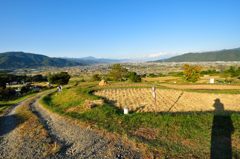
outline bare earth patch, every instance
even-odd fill
[[[206,93],[186,92],[179,90],[156,89],[157,99],[155,104],[150,88],[128,88],[126,89],[106,89],[95,92],[95,96],[96,95],[106,98],[111,102],[121,109],[126,107],[132,111],[147,112],[178,112],[201,111],[214,111],[219,105],[223,106],[223,110],[234,111],[240,111],[240,94],[210,94]]]
[[[147,140],[154,140],[156,139],[158,134],[158,130],[157,129],[149,128],[145,128],[143,127],[136,130],[137,131],[132,132],[133,135]]]

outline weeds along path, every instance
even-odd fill
[[[123,158],[121,157],[128,158],[141,158],[140,153],[136,151],[132,150],[131,145],[127,146],[119,139],[114,139],[109,136],[104,136],[97,132],[89,128],[84,127],[79,124],[78,121],[68,118],[59,115],[51,112],[39,104],[38,101],[36,101],[30,105],[32,111],[37,115],[41,122],[47,130],[52,138],[58,142],[61,146],[59,153],[52,158],[102,158]]]

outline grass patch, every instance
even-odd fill
[[[186,89],[183,91],[192,92],[206,93],[219,94],[240,94],[240,90],[234,89],[230,90],[232,89],[221,90],[211,89],[195,89],[197,90],[191,89]]]
[[[127,115],[123,115],[122,110],[106,102],[101,106],[97,106],[89,110],[76,112],[67,112],[66,109],[73,107],[82,106],[85,100],[95,100],[100,98],[90,93],[95,89],[90,85],[81,86],[62,90],[64,91],[59,94],[53,93],[42,98],[40,102],[49,109],[60,114],[69,116],[80,120],[103,129],[123,135],[127,135],[129,138],[138,142],[144,143],[149,146],[149,149],[155,153],[158,153],[161,157],[166,158],[210,158],[211,138],[214,114],[209,112],[194,113],[132,113]],[[232,113],[231,118],[234,127],[234,131],[232,135],[233,153],[240,155],[239,154],[240,132],[240,115],[237,113]]]
[[[33,93],[16,99],[15,100],[5,101],[0,101],[0,116],[2,114],[8,109],[12,106],[17,104],[23,101],[28,98],[32,97],[37,93]]]

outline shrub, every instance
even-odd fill
[[[31,86],[30,85],[26,85],[22,87],[20,93],[23,94],[27,94],[30,90],[31,92]]]
[[[158,76],[153,73],[151,73],[146,76],[148,77],[156,77]]]
[[[34,82],[43,82],[47,81],[47,78],[46,77],[39,74],[40,75],[35,75],[31,77],[31,81]]]
[[[78,81],[80,82],[86,82],[86,80],[85,79],[81,79],[81,80]]]
[[[240,76],[240,67],[236,68],[233,66],[232,66],[227,70],[225,71],[231,75],[231,77],[236,77]]]
[[[115,81],[123,81],[124,79],[125,78],[126,78],[128,71],[127,69],[123,67],[119,64],[114,64],[114,66],[113,64],[109,73],[109,77],[113,79]]]
[[[145,75],[147,74],[142,75],[142,77],[153,77],[151,78],[158,77],[164,77],[165,75],[161,73],[153,74],[155,73],[148,73],[150,74]]]
[[[128,79],[133,82],[141,82],[141,78],[139,74],[138,76],[136,72],[129,72],[128,75]]]
[[[183,76],[183,72],[169,72],[168,74],[169,76],[182,77]]]
[[[214,70],[205,70],[200,72],[202,73],[200,74],[204,75],[208,75],[220,73],[218,71]]]
[[[101,79],[100,75],[99,74],[95,74],[92,76],[92,80],[95,81],[100,81]]]
[[[6,83],[8,83],[8,75],[6,74],[0,74],[0,88],[5,89],[6,87]]]
[[[6,87],[6,81],[2,79],[0,79],[0,88],[5,89]]]
[[[9,100],[13,99],[17,97],[17,94],[15,90],[10,88],[5,88],[7,89],[0,88],[0,100]]]

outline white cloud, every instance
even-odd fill
[[[162,53],[154,53],[146,55],[147,58],[154,58],[168,55],[168,53],[164,52],[160,52]]]
[[[154,53],[148,54],[144,57],[147,58],[156,58],[160,59],[163,58],[167,58],[178,55],[180,53],[172,52],[162,52],[158,53]]]

